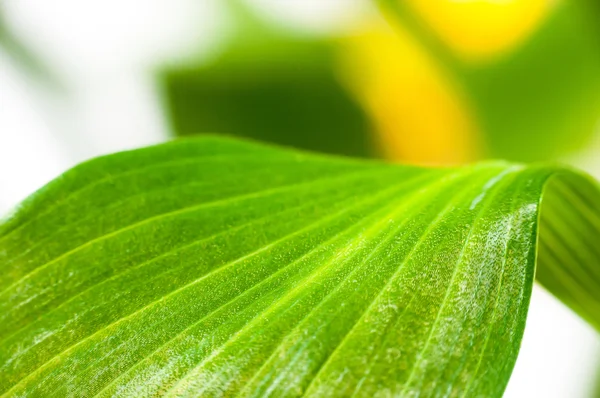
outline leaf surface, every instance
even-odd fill
[[[512,371],[522,338],[536,266],[540,281],[600,330],[600,249],[597,244],[600,221],[598,184],[585,176],[562,168],[492,162],[457,168],[431,169],[314,155],[224,138],[207,136],[94,159],[72,169],[27,199],[0,227],[0,393],[4,396],[303,396],[501,396]]]

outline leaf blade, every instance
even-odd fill
[[[396,394],[500,396],[510,376],[522,337],[535,269],[539,223],[541,228],[538,279],[598,328],[596,284],[594,262],[600,256],[588,235],[600,231],[597,184],[575,173],[552,167],[522,166],[496,162],[451,169],[428,169],[318,156],[221,138],[206,137],[100,158],[78,167],[35,194],[0,230],[0,262],[10,272],[2,276],[0,298],[0,391],[5,395],[196,395],[217,393],[249,395],[353,395]],[[549,245],[562,250],[557,261],[544,248]],[[553,224],[566,248],[554,244]],[[554,274],[572,272],[564,284]],[[548,203],[540,214],[541,197]]]

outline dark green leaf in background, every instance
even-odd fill
[[[234,29],[232,42],[220,55],[204,64],[165,71],[160,77],[165,103],[174,132],[178,135],[192,135],[201,132],[217,132],[327,153],[340,154],[358,157],[366,157],[375,155],[375,146],[372,141],[371,126],[365,112],[348,93],[335,74],[335,48],[333,43],[275,28],[262,21],[240,2],[229,1]]]
[[[600,251],[596,239],[600,230],[599,186],[584,175],[554,167],[524,166],[495,162],[457,168],[428,169],[314,155],[210,136],[104,157],[82,164],[35,193],[0,228],[0,393],[4,396],[197,396],[201,395],[284,396],[315,396],[436,395],[497,397],[502,395],[519,350],[537,262],[538,276],[546,286],[600,330]]]

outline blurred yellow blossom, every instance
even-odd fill
[[[499,55],[512,49],[524,41],[542,22],[559,0],[397,0],[406,2],[430,26],[445,44],[461,57],[467,60],[479,60]]]
[[[456,164],[475,160],[480,152],[477,129],[472,112],[460,89],[440,65],[403,29],[392,29],[384,24],[372,24],[359,33],[348,38],[342,47],[341,70],[345,81],[373,119],[383,153],[386,157],[419,164]]]

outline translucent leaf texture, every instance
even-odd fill
[[[5,396],[358,396],[502,396],[520,347],[535,272],[547,287],[598,328],[600,323],[599,187],[593,180],[576,172],[555,167],[514,165],[497,161],[459,168],[429,169],[309,154],[230,139],[207,136],[94,159],[71,170],[28,198],[0,228],[0,395]]]

